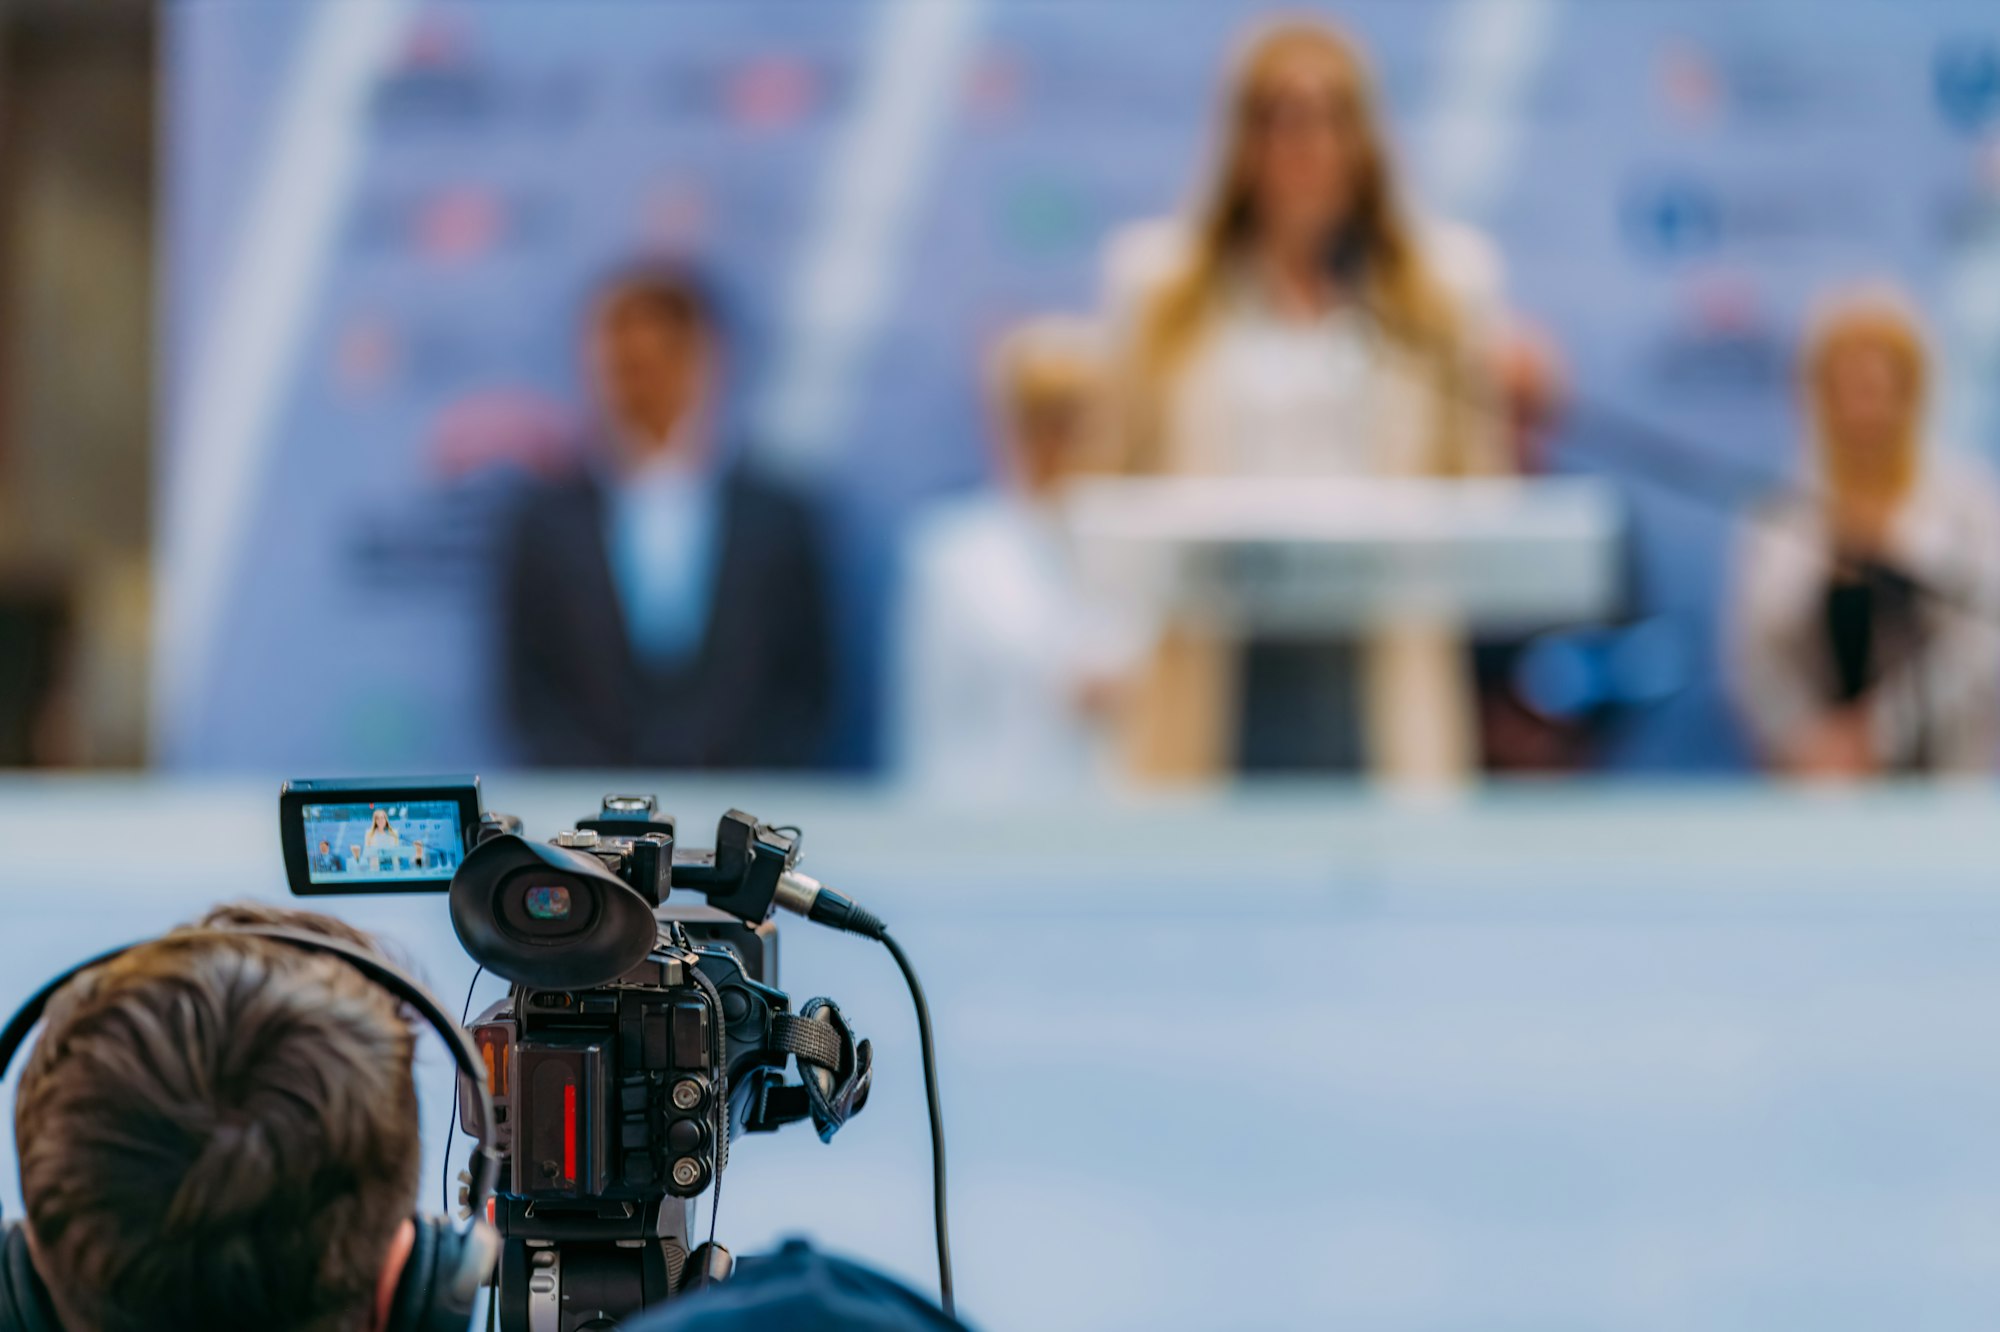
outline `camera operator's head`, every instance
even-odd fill
[[[396,999],[342,959],[263,938],[179,932],[142,945],[82,974],[53,997],[21,1080],[14,1119],[30,1245],[66,1332],[128,1332],[161,1327],[274,1332],[354,1332],[382,1326],[410,1245],[420,1156],[411,1028]],[[325,935],[374,950],[369,937],[337,920],[310,913],[246,905],[213,910],[193,928],[278,926]]]

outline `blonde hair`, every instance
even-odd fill
[[[993,348],[990,364],[993,392],[1004,404],[1089,391],[1104,370],[1106,355],[1102,331],[1095,322],[1074,316],[1050,315],[1031,319],[1008,329]]]
[[[1142,310],[1133,368],[1135,400],[1127,427],[1136,461],[1157,462],[1166,390],[1212,318],[1226,268],[1246,241],[1255,222],[1248,178],[1249,146],[1277,67],[1302,53],[1321,60],[1332,74],[1362,144],[1350,225],[1353,242],[1366,260],[1360,296],[1383,331],[1446,380],[1458,370],[1459,330],[1452,304],[1429,270],[1399,198],[1366,61],[1357,45],[1331,25],[1303,17],[1263,28],[1245,47],[1224,102],[1220,154],[1196,209],[1192,253],[1184,268]]]
[[[1814,321],[1801,362],[1803,388],[1809,406],[1818,457],[1827,487],[1837,496],[1900,500],[1915,486],[1921,464],[1923,424],[1930,388],[1930,356],[1921,318],[1909,301],[1893,287],[1863,288],[1829,300]],[[1836,358],[1857,348],[1885,352],[1899,371],[1909,411],[1889,453],[1864,462],[1854,451],[1843,448],[1833,436],[1829,405]]]
[[[1008,329],[995,345],[987,361],[990,401],[1010,435],[1037,413],[1051,408],[1083,410],[1081,449],[1070,465],[1078,471],[1105,471],[1110,465],[1108,444],[1101,425],[1108,380],[1108,355],[1102,329],[1096,322],[1072,316],[1050,315],[1031,319]]]

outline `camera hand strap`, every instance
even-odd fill
[[[752,1132],[770,1131],[810,1115],[823,1141],[830,1141],[847,1120],[865,1105],[872,1082],[872,1047],[866,1039],[858,1040],[833,1001],[819,997],[809,1001],[798,1015],[780,1014],[772,1019],[771,1046],[796,1058],[802,1082],[795,1084],[765,1084],[746,1126]]]

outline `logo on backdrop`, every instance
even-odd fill
[[[1678,170],[1639,178],[1625,190],[1620,207],[1621,228],[1631,254],[1641,259],[1669,262],[1711,257],[1723,251],[1738,259],[1751,247],[1763,247],[1768,255],[1781,255],[1809,242],[1840,241],[1876,246],[1885,200],[1841,169],[1800,177],[1761,172],[1727,184]]]
[[[1650,379],[1665,393],[1675,398],[1754,399],[1781,392],[1790,374],[1791,352],[1771,320],[1766,300],[1754,279],[1746,274],[1714,274],[1690,285],[1680,308],[1646,349],[1645,362]]]
[[[1720,247],[1724,236],[1724,210],[1718,192],[1707,182],[1684,176],[1646,182],[1628,191],[1623,209],[1624,231],[1633,250],[1640,255],[1664,259],[1677,259],[1709,253]]]
[[[1755,121],[1791,127],[1802,121],[1825,122],[1839,114],[1852,93],[1848,82],[1811,59],[1812,53],[1787,45],[1758,40],[1717,47],[1683,40],[1664,45],[1656,60],[1655,77],[1660,99],[1676,120],[1689,125],[1709,125],[1725,116],[1739,124]]]
[[[1933,60],[1933,87],[1939,110],[1948,124],[1964,132],[1979,132],[2000,122],[2000,39],[1958,39],[1941,43]]]

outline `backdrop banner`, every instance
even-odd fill
[[[1263,7],[1223,0],[1074,4],[1029,0],[496,4],[362,0],[266,5],[187,0],[163,9],[168,79],[156,693],[157,756],[172,767],[352,771],[471,768],[511,758],[497,703],[489,581],[494,519],[522,479],[564,464],[590,436],[578,375],[578,321],[595,281],[624,261],[667,254],[706,264],[726,291],[735,333],[729,446],[757,451],[820,490],[830,512],[845,699],[838,761],[873,763],[897,532],[926,501],[982,483],[991,471],[979,363],[996,334],[1018,318],[1095,305],[1105,239],[1121,225],[1174,210],[1205,167],[1227,57]],[[1818,295],[1861,278],[1904,282],[1930,314],[1951,386],[1940,424],[1956,448],[1989,451],[2000,346],[2000,23],[1989,0],[1688,5],[1677,0],[1355,0],[1326,8],[1370,47],[1418,205],[1485,230],[1505,256],[1513,305],[1557,342],[1582,395],[1781,479],[1796,465],[1793,351]],[[1607,761],[1634,770],[1739,768],[1746,753],[1721,695],[1715,625],[1735,521],[1664,489],[1594,413],[1578,410],[1553,460],[1618,480],[1635,512],[1638,608],[1666,617],[1692,676],[1686,688],[1617,735]]]

